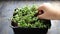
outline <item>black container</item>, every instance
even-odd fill
[[[32,34],[36,33],[34,34],[47,34],[48,30],[51,26],[51,24],[50,20],[45,20],[44,24],[49,24],[49,28],[47,25],[47,28],[26,28],[16,27],[17,25],[18,24],[13,22],[11,23],[13,27],[14,34],[30,34],[28,33]]]

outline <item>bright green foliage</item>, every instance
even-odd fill
[[[33,6],[28,7],[30,6],[25,6],[25,7],[18,9],[20,8],[16,8],[14,11],[13,17],[12,20],[13,21],[16,23],[18,23],[18,26],[24,28],[46,28],[46,26],[43,22],[45,21],[41,20],[43,21],[39,20],[38,20],[37,16],[33,16],[39,11],[37,11],[37,7],[33,5]]]

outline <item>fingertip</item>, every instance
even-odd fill
[[[40,19],[43,19],[41,15],[36,16]]]

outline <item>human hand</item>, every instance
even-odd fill
[[[52,4],[48,3],[43,3],[45,4],[40,5],[38,9],[38,12],[41,12],[42,9],[43,13],[44,14],[38,15],[38,18],[43,19],[47,19],[51,20],[52,19],[53,20],[60,19],[60,10],[59,9],[54,7]]]

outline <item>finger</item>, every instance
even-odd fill
[[[40,15],[36,16],[40,19],[44,19],[44,14]]]
[[[36,16],[41,19],[45,19],[47,17],[46,13],[43,13],[43,14]]]

